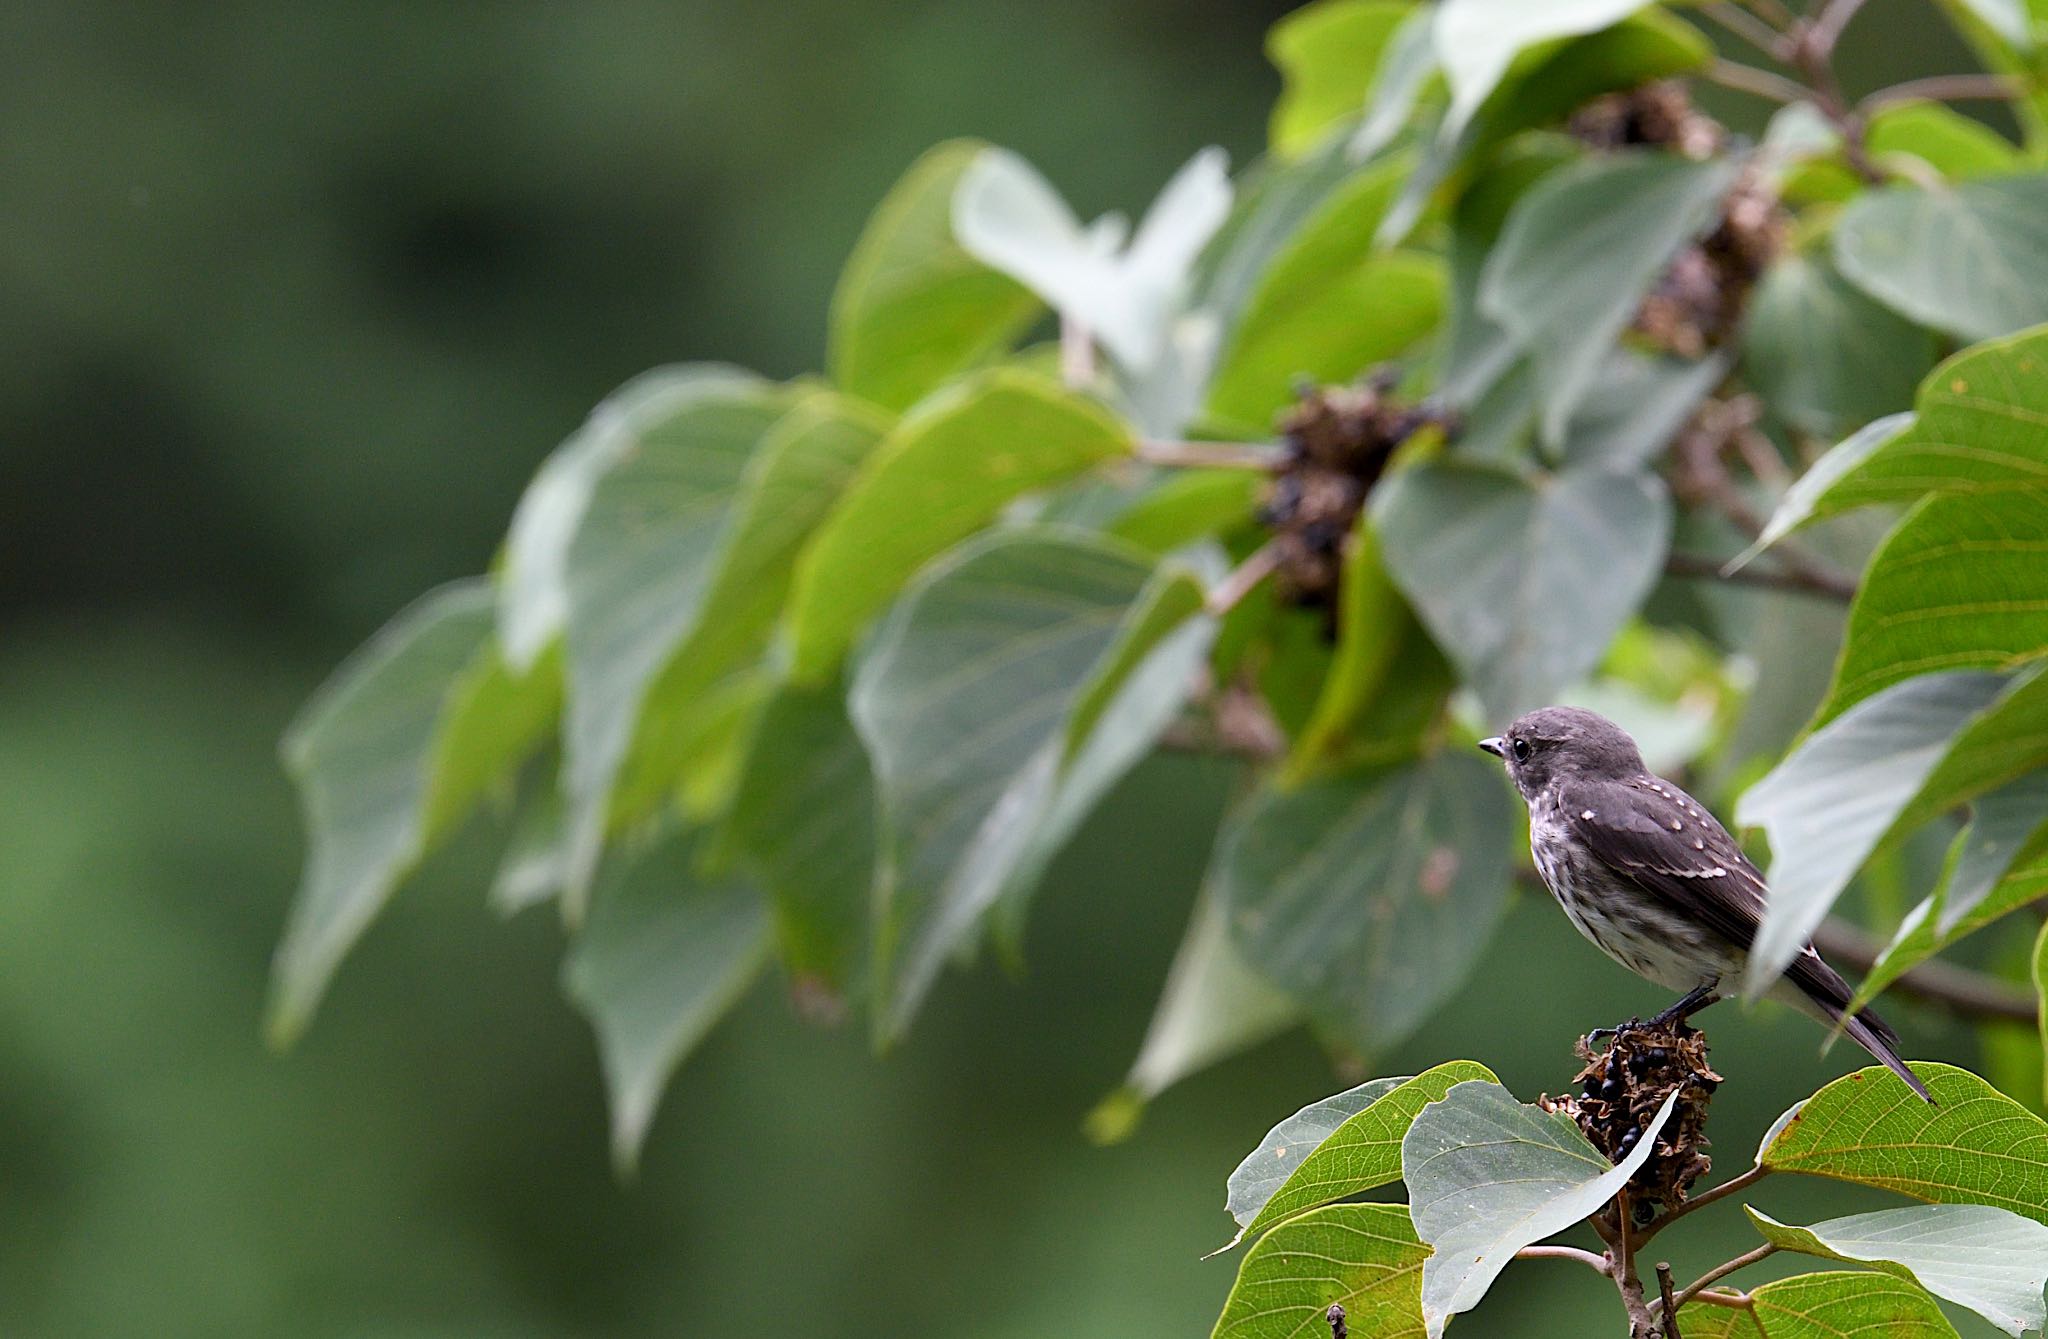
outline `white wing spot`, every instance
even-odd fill
[[[1683,826],[1682,822],[1677,819],[1673,819],[1670,824],[1672,831],[1678,831],[1682,830]]]
[[[1693,844],[1696,850],[1704,850],[1704,840],[1696,838]]]
[[[1710,872],[1712,877],[1721,877],[1727,875],[1727,870],[1720,866],[1715,866]]]
[[[1582,819],[1587,820],[1593,820],[1596,816],[1594,811],[1590,809],[1582,810]]]

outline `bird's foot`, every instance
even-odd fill
[[[1614,1027],[1597,1028],[1586,1034],[1585,1041],[1589,1049],[1597,1048],[1601,1043],[1617,1039],[1624,1034],[1644,1027],[1644,1021],[1639,1017],[1631,1017],[1628,1021]]]

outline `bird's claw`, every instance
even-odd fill
[[[1632,1017],[1626,1022],[1614,1027],[1596,1028],[1587,1034],[1585,1039],[1589,1047],[1596,1047],[1604,1041],[1617,1039],[1625,1033],[1639,1029],[1643,1026],[1643,1020],[1639,1017]]]

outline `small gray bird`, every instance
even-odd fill
[[[1545,883],[1577,929],[1612,959],[1650,981],[1685,994],[1652,1022],[1682,1021],[1719,1000],[1721,984],[1740,979],[1763,912],[1767,888],[1764,878],[1718,821],[1678,786],[1647,771],[1635,741],[1615,723],[1584,709],[1553,707],[1530,712],[1512,723],[1504,735],[1479,741],[1479,747],[1500,757],[1529,807],[1532,854]],[[1769,994],[1831,1027],[1842,1020],[1853,992],[1808,943]],[[1900,1057],[1898,1035],[1868,1008],[1842,1023],[1842,1029],[1928,1101],[1933,1099]]]

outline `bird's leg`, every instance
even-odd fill
[[[1589,1048],[1598,1046],[1601,1042],[1617,1038],[1623,1034],[1643,1026],[1643,1021],[1639,1016],[1613,1027],[1595,1028],[1586,1035],[1585,1040]]]
[[[1716,992],[1718,981],[1703,984],[1694,988],[1677,1001],[1651,1018],[1646,1026],[1653,1029],[1676,1025],[1682,1029],[1690,1017],[1717,1002],[1720,997]]]

